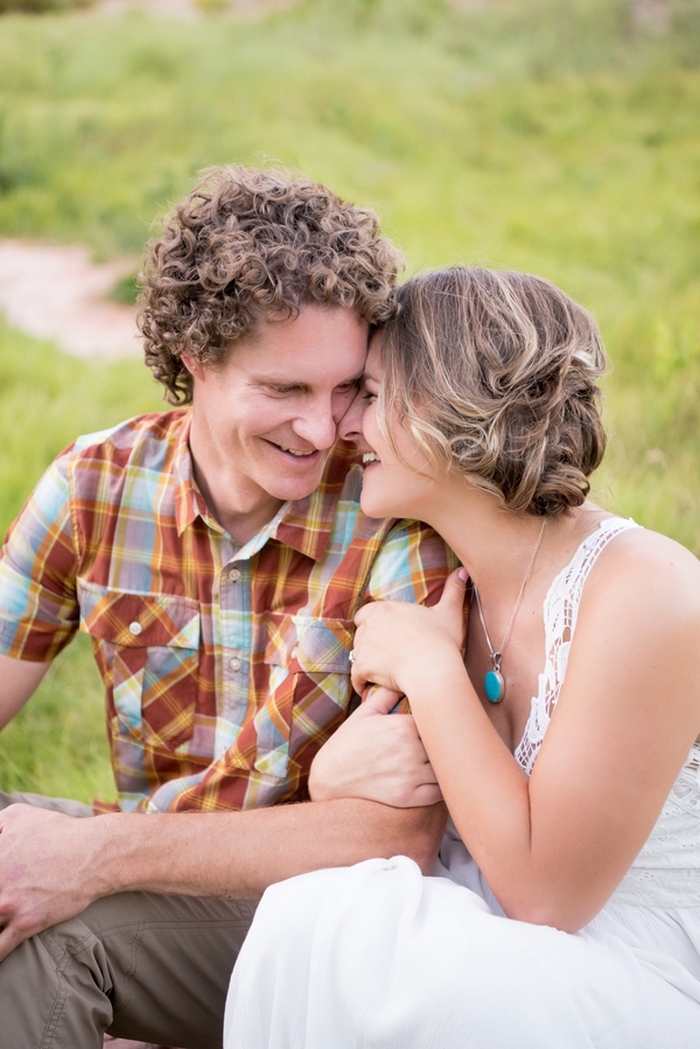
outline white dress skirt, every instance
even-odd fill
[[[700,1049],[700,748],[693,748],[647,842],[615,893],[596,918],[575,935],[506,918],[451,823],[445,837],[434,877],[423,877],[414,861],[402,856],[304,875],[270,887],[263,897],[233,973],[225,1015],[223,1049],[593,1049]],[[530,772],[561,688],[584,580],[603,547],[633,522],[610,519],[583,542],[571,562],[553,582],[545,601],[546,665],[516,759]]]

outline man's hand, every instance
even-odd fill
[[[257,900],[270,884],[319,868],[350,865],[376,856],[410,855],[427,875],[431,873],[446,821],[444,804],[399,809],[363,799],[353,798],[287,805],[240,812],[152,814],[118,813],[80,819],[18,803],[0,812],[0,960],[28,937],[78,914],[99,897],[122,891],[143,891]],[[406,715],[395,715],[391,720],[402,720]]]
[[[409,714],[389,715],[398,698],[398,693],[379,687],[347,720],[322,747],[311,766],[309,789],[312,800],[319,801],[337,798],[362,798],[401,808],[435,804],[443,798],[417,731],[413,717]]]
[[[13,804],[0,812],[0,960],[7,956],[18,944],[38,932],[79,913],[103,892],[94,882],[99,865],[95,864],[95,835],[87,834],[85,825],[96,822],[94,818],[80,819],[24,804]]]

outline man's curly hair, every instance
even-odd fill
[[[204,365],[223,365],[234,340],[254,334],[260,321],[294,319],[303,305],[312,304],[353,309],[372,326],[390,318],[394,308],[392,292],[403,258],[388,241],[379,237],[379,220],[373,212],[343,201],[325,187],[303,177],[292,177],[280,171],[240,167],[209,168],[190,195],[166,217],[163,233],[149,244],[142,282],[139,323],[144,338],[146,362],[171,403],[192,403],[193,381],[180,356],[184,353]]]

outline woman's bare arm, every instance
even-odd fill
[[[565,683],[532,775],[529,779],[493,728],[468,679],[457,643],[443,628],[461,610],[462,586],[453,576],[438,610],[378,605],[359,614],[361,624],[371,618],[371,631],[357,633],[355,687],[361,687],[364,676],[407,692],[421,736],[455,823],[504,910],[512,917],[574,931],[590,921],[609,898],[647,838],[700,728],[700,563],[672,540],[639,530],[634,541],[612,545],[602,554],[585,587]]]

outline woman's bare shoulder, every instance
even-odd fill
[[[657,603],[658,611],[674,609],[675,613],[696,614],[700,617],[700,561],[685,547],[669,537],[642,527],[629,529],[619,534],[602,552],[591,579],[591,589],[624,592],[628,600],[640,599]]]

